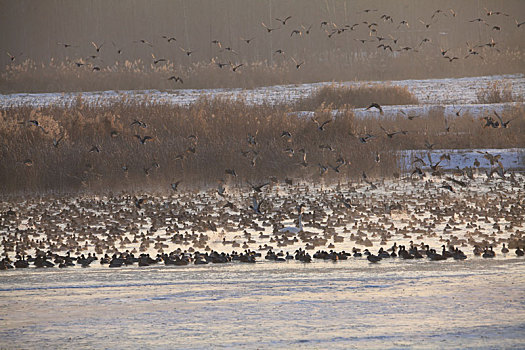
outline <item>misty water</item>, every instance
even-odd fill
[[[345,348],[411,347],[422,348],[520,348],[525,332],[524,294],[525,276],[525,260],[519,259],[511,252],[507,257],[499,256],[495,259],[470,258],[465,261],[409,261],[389,260],[374,265],[361,258],[351,258],[347,261],[304,264],[299,262],[241,264],[174,267],[130,267],[114,270],[96,266],[87,269],[7,271],[0,275],[0,310],[2,347],[13,348],[115,348],[124,349],[145,348]]]

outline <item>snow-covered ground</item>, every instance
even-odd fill
[[[91,102],[106,103],[125,98],[146,98],[153,102],[157,101],[181,105],[186,105],[196,101],[200,96],[242,98],[248,102],[256,104],[269,103],[292,102],[310,94],[320,87],[332,84],[350,86],[389,84],[396,86],[406,86],[418,99],[422,105],[452,105],[473,104],[477,102],[477,91],[488,86],[496,81],[504,81],[512,85],[513,96],[525,97],[525,77],[522,73],[514,75],[488,76],[464,78],[409,80],[391,81],[387,82],[373,81],[368,82],[358,81],[339,83],[326,82],[306,84],[282,85],[263,87],[248,90],[242,89],[186,89],[167,91],[148,90],[144,91],[110,91],[75,93],[24,93],[0,95],[0,108],[25,104],[36,106],[69,104],[81,95],[84,101]]]
[[[417,156],[424,161],[425,165],[419,164],[420,168],[429,168],[428,159],[429,154],[431,158],[432,164],[438,163],[443,155],[450,155],[450,159],[443,159],[439,164],[442,169],[447,170],[463,169],[466,167],[477,167],[473,164],[478,160],[480,169],[490,169],[493,167],[486,155],[489,154],[495,157],[499,157],[499,161],[505,170],[519,170],[521,171],[525,169],[525,149],[519,148],[513,149],[438,149],[429,151],[427,150],[416,150],[400,151],[400,168],[407,170],[415,169],[413,163]]]

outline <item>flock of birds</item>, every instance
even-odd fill
[[[136,264],[144,266],[157,264],[176,265],[239,262],[254,263],[259,256],[276,262],[294,260],[309,262],[315,259],[328,260],[366,259],[372,263],[387,259],[416,260],[424,258],[433,261],[452,259],[463,260],[468,257],[464,251],[470,246],[475,257],[492,258],[497,255],[523,257],[525,206],[522,193],[525,176],[516,174],[514,183],[504,179],[489,179],[479,176],[466,185],[465,175],[456,174],[457,180],[467,186],[461,196],[450,195],[440,177],[422,182],[409,176],[401,181],[364,182],[325,187],[300,184],[289,186],[271,183],[254,188],[253,192],[266,196],[260,200],[240,188],[228,192],[225,188],[194,193],[177,193],[170,196],[144,196],[140,198],[128,195],[104,197],[62,197],[26,200],[0,213],[0,228],[4,257],[0,264],[0,269],[36,267],[88,266],[95,261],[110,268]],[[442,249],[430,248],[437,243]]]
[[[290,31],[290,37],[308,37],[313,29],[321,30],[329,38],[348,32],[353,32],[362,27],[368,32],[368,38],[353,38],[364,45],[375,45],[377,50],[395,52],[418,52],[426,45],[432,44],[432,38],[426,37],[422,38],[417,45],[407,45],[401,38],[380,32],[383,23],[388,23],[395,26],[395,30],[421,27],[427,30],[437,25],[441,18],[447,17],[455,19],[457,15],[455,9],[436,9],[428,19],[419,18],[417,23],[409,23],[406,19],[396,20],[389,14],[384,13],[379,16],[379,9],[365,9],[357,13],[371,16],[366,21],[351,23],[336,23],[324,20],[320,21],[319,26],[312,24],[298,24],[294,26],[291,22],[296,17],[291,15],[274,18],[275,23],[260,23],[261,28],[269,35],[277,31]],[[208,60],[219,68],[229,67],[232,72],[238,72],[247,63],[241,59],[242,55],[241,49],[235,48],[218,39],[213,39],[210,43],[217,48],[221,58],[216,55]],[[474,44],[467,42],[466,47],[458,48],[440,48],[441,56],[450,62],[476,56],[483,60],[482,49],[486,48],[501,51],[496,47],[498,43],[492,38],[486,42],[481,42]],[[80,57],[72,62],[78,68],[86,67],[95,72],[100,71],[103,63],[102,55],[109,47],[105,42],[99,42],[91,41],[93,52],[86,57]],[[495,25],[492,19],[497,18],[510,18],[509,14],[499,11],[490,10],[485,8],[483,16],[464,21],[474,24],[483,24],[490,28],[491,32],[498,33],[503,30],[499,21]],[[171,61],[169,57],[158,57],[155,52],[157,45],[156,40],[148,40],[143,38],[131,41],[130,45],[140,45],[152,50],[151,55],[151,61],[154,66]],[[196,50],[186,47],[179,46],[176,35],[159,35],[159,39],[179,50],[185,56],[190,57]],[[302,68],[306,61],[292,56],[288,57],[284,47],[273,50],[272,55],[288,58],[296,69]],[[111,54],[123,55],[126,49],[112,41]],[[80,45],[69,42],[56,42],[66,50],[79,49]],[[177,83],[184,84],[183,77],[176,75],[172,75],[166,79]],[[239,38],[246,45],[252,45],[257,39],[257,35],[249,38]],[[14,55],[6,51],[11,63],[24,54]],[[514,19],[516,29],[522,27],[525,23]],[[174,57],[175,53],[171,52],[170,56]]]
[[[0,269],[36,267],[66,267],[76,265],[87,267],[95,261],[114,267],[135,264],[146,266],[161,263],[172,265],[223,263],[234,261],[253,263],[265,253],[265,260],[278,261],[346,260],[351,257],[358,259],[364,256],[372,263],[391,258],[407,260],[426,258],[435,261],[450,258],[462,260],[468,257],[462,250],[471,245],[475,256],[492,259],[496,254],[494,248],[502,244],[501,254],[510,254],[512,248],[517,256],[523,256],[525,205],[520,195],[524,180],[522,175],[506,172],[498,156],[483,152],[491,167],[483,179],[478,163],[447,175],[439,164],[451,157],[444,154],[438,162],[433,163],[429,152],[428,161],[415,157],[413,171],[403,181],[387,182],[372,181],[363,170],[360,188],[353,185],[324,188],[298,184],[287,178],[281,186],[274,177],[260,184],[250,184],[251,190],[229,194],[223,180],[216,189],[195,194],[179,192],[180,179],[171,183],[172,196],[168,197],[140,196],[115,196],[108,198],[49,198],[45,200],[28,200],[1,213],[0,228],[4,257],[0,263]],[[359,40],[364,43],[374,40],[382,50],[415,51],[432,40],[425,38],[417,47],[401,46],[397,39],[382,37],[378,32],[378,24],[367,21],[350,25],[340,25],[323,21],[319,26],[331,37],[364,25],[368,26],[370,38]],[[258,140],[257,133],[246,136],[248,151],[242,152],[255,167],[258,156]],[[330,170],[336,173],[350,162],[340,156],[334,165],[317,163],[321,177]],[[508,128],[510,122],[494,112],[497,119],[485,117],[485,128]],[[429,22],[419,21],[428,29],[442,16],[456,16],[454,10],[435,10]],[[183,159],[197,152],[198,135],[189,135],[191,146],[174,159]],[[301,153],[301,167],[309,167],[306,149],[284,149],[291,156]],[[280,24],[277,28],[261,23],[268,33],[283,29],[293,17],[276,18]],[[408,130],[389,130],[379,126],[388,140],[406,135]],[[367,133],[352,135],[361,144],[369,143],[379,135]],[[480,54],[475,47],[495,48],[496,44],[492,39],[488,44],[469,46],[467,57]],[[137,132],[134,136],[142,146],[155,141],[155,137]],[[322,121],[312,119],[319,133],[324,133],[334,119]],[[24,125],[47,133],[37,119],[19,122]],[[312,25],[292,30],[290,35],[309,35]],[[213,43],[223,51],[238,55],[237,51],[215,39]],[[236,73],[244,64],[216,62],[220,68],[228,66]],[[148,130],[148,123],[136,119],[130,126],[144,131]],[[95,52],[89,59],[96,60],[104,45],[92,42]],[[234,168],[224,170],[225,175],[235,178],[239,176]],[[291,131],[283,130],[279,137],[288,140],[293,138]],[[442,56],[452,62],[460,57],[452,56],[444,48]],[[501,12],[487,10],[486,16],[509,16]],[[141,38],[133,43],[155,47],[151,42]],[[367,107],[383,113],[382,106],[374,102]],[[154,65],[168,60],[152,54]],[[441,250],[432,249],[425,239],[441,245]],[[60,147],[63,137],[59,136],[53,140],[53,147]],[[393,23],[392,16],[384,14],[379,19]],[[100,153],[100,147],[94,144],[88,152]],[[174,36],[162,36],[169,43],[178,41]],[[462,188],[461,197],[453,197],[450,193]],[[292,58],[297,70],[305,63]],[[172,76],[168,80],[183,83],[182,77]],[[335,251],[336,245],[347,245],[347,250]],[[445,119],[444,132],[450,132],[450,124]],[[334,151],[331,145],[322,144],[318,147]],[[78,68],[88,64],[83,60],[75,62]],[[373,245],[381,246],[375,255],[371,252]],[[427,141],[424,146],[430,151],[435,146]],[[482,17],[470,21],[488,24]],[[296,224],[286,226],[282,223],[296,219]],[[189,57],[193,50],[180,48]],[[33,165],[32,159],[23,161],[28,167]],[[73,47],[71,43],[58,43],[66,48]],[[293,247],[292,253],[282,251],[286,247]],[[381,162],[381,155],[376,153],[375,162]],[[410,26],[403,19],[398,26]],[[100,70],[99,66],[92,64],[92,71]],[[275,54],[284,55],[284,50],[278,49]],[[378,10],[368,9],[363,13],[372,13]],[[250,45],[254,37],[243,41]],[[123,164],[122,169],[126,173],[129,167]],[[397,243],[409,241],[409,246]],[[411,121],[417,116],[406,116]]]

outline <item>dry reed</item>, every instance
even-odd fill
[[[294,108],[300,110],[314,110],[323,106],[335,108],[343,108],[349,106],[357,108],[368,107],[372,101],[381,105],[413,105],[418,104],[417,98],[409,91],[407,87],[391,86],[382,84],[380,85],[372,85],[355,87],[351,87],[336,85],[321,87],[309,96],[300,100],[295,104]]]
[[[327,53],[321,57],[313,57],[305,62],[300,69],[296,69],[295,64],[288,59],[276,60],[272,63],[266,61],[254,62],[241,60],[235,64],[244,64],[234,72],[229,65],[219,68],[215,60],[181,64],[168,61],[157,64],[147,63],[141,60],[126,60],[105,64],[67,59],[63,61],[52,60],[46,64],[42,63],[38,64],[29,59],[21,63],[13,62],[0,71],[0,93],[29,92],[56,92],[79,91],[170,89],[193,88],[251,88],[278,84],[307,83],[323,81],[380,80],[458,77],[515,73],[523,71],[523,52],[514,50],[503,50],[499,52],[493,51],[484,52],[484,59],[472,64],[474,58],[451,62],[444,58],[421,54],[415,58],[414,53],[401,53],[371,52],[364,56],[357,55],[353,56],[336,51]],[[183,83],[167,79],[173,75],[183,78]],[[78,68],[76,62],[85,64]],[[93,71],[94,66],[101,70]]]
[[[523,108],[505,113],[504,119],[516,118],[507,129],[483,128],[480,116],[464,115],[449,122],[451,128],[449,132],[444,131],[444,115],[439,111],[410,121],[403,117],[382,120],[378,118],[363,119],[355,118],[351,109],[341,109],[334,119],[329,108],[317,108],[314,118],[320,122],[331,120],[321,132],[311,118],[301,117],[290,111],[291,107],[264,105],[250,105],[241,100],[203,98],[188,106],[178,106],[141,100],[120,100],[109,105],[87,104],[79,97],[73,104],[63,107],[52,106],[35,109],[26,105],[0,110],[0,193],[100,191],[170,190],[170,183],[182,180],[181,186],[188,188],[216,186],[218,180],[236,184],[264,182],[269,178],[335,182],[358,177],[365,171],[371,177],[391,176],[398,170],[397,149],[423,149],[426,141],[436,144],[435,148],[488,148],[525,147],[525,114]],[[407,134],[388,138],[378,125],[388,130],[406,130]],[[370,133],[376,136],[365,143],[359,142],[359,136]],[[348,163],[334,171],[340,157]],[[308,166],[302,167],[303,155],[301,149],[305,149]],[[135,135],[153,137],[143,144]],[[224,169],[235,169],[237,177],[226,174]],[[132,125],[136,120],[146,123],[147,127]],[[381,162],[376,163],[376,153],[381,153]],[[328,169],[322,176],[320,164]],[[293,136],[281,136],[284,130]],[[39,121],[37,127],[30,120]],[[255,137],[249,143],[249,135]]]

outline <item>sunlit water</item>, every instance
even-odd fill
[[[2,271],[0,278],[0,347],[17,348],[184,348],[403,348],[523,348],[525,333],[525,258],[517,259],[512,251],[507,258],[499,256],[494,260],[474,258],[459,262],[450,260],[440,262],[384,260],[377,264],[354,258],[336,263],[321,261],[305,264],[293,261],[281,263],[263,261],[253,265],[240,264],[172,267],[165,266],[112,269],[95,267],[89,268]]]

